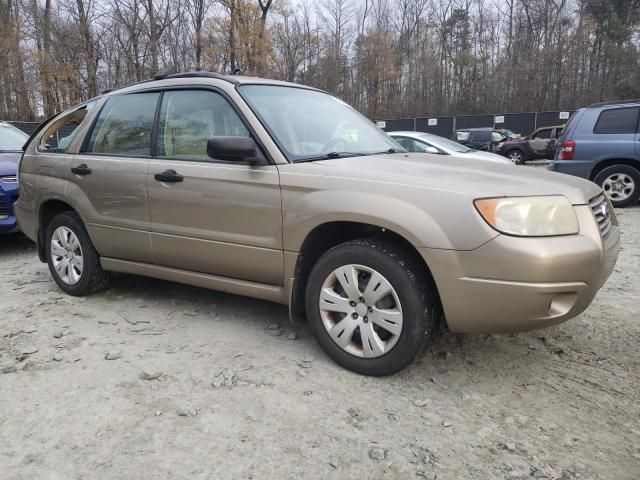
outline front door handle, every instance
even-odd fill
[[[176,171],[172,169],[168,169],[161,173],[154,174],[154,177],[157,181],[169,183],[181,182],[184,180],[184,176],[180,175]]]
[[[74,174],[82,176],[91,174],[93,169],[89,168],[88,168],[86,164],[82,164],[78,166],[71,168],[71,172]]]

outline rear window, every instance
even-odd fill
[[[100,154],[134,156],[150,156],[151,136],[159,93],[143,93],[116,95],[108,99],[100,114],[91,134],[87,151]]]
[[[456,133],[456,137],[457,141],[464,141],[468,140],[471,134],[471,132],[465,131],[459,131],[457,132]]]
[[[609,109],[601,112],[594,128],[594,133],[599,134],[620,134],[635,133],[637,128],[638,120],[639,107]]]

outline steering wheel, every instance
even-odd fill
[[[337,151],[345,151],[347,148],[347,143],[344,139],[340,138],[336,138],[329,141],[323,148],[321,152],[323,154],[332,152]]]

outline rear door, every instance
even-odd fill
[[[150,229],[150,218],[147,201],[146,177],[151,151],[151,139],[155,114],[160,94],[156,93],[134,93],[113,95],[108,98],[99,114],[91,131],[85,139],[79,153],[71,157],[69,179],[71,186],[67,196],[76,201],[96,248],[102,256],[146,262],[151,261]]]
[[[168,90],[163,93],[159,113],[156,157],[151,161],[147,179],[152,227],[152,239],[154,263],[186,270],[275,285],[283,283],[282,220],[281,201],[278,170],[275,165],[253,166],[249,164],[212,159],[207,154],[207,139],[216,136],[250,136],[250,132],[228,99],[220,92],[212,90],[191,89],[187,90]],[[167,172],[175,181],[163,181],[155,176]]]

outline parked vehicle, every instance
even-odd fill
[[[636,203],[640,197],[640,135],[639,124],[640,100],[598,103],[578,110],[571,116],[558,143],[555,154],[555,160],[548,166],[550,170],[589,179],[601,186],[615,207],[625,207]]]
[[[20,165],[20,197],[15,207],[22,230],[38,244],[38,254],[63,292],[84,296],[105,286],[111,270],[155,277],[289,304],[293,320],[306,317],[321,347],[339,364],[362,374],[387,375],[404,368],[433,339],[443,313],[452,332],[511,332],[555,325],[583,311],[612,271],[620,247],[617,220],[600,188],[585,180],[535,170],[525,171],[495,162],[435,157],[425,162],[422,154],[408,153],[364,116],[333,96],[308,87],[270,80],[199,72],[167,75],[106,94],[66,111],[44,125],[28,145]],[[61,147],[56,134],[72,122],[72,141]]]
[[[488,152],[484,152],[471,149],[451,140],[435,135],[423,132],[405,131],[396,131],[387,133],[409,152],[422,153],[428,153],[442,155],[451,155],[463,158],[492,161],[502,163],[511,163],[510,161],[499,155]]]
[[[552,159],[555,153],[556,143],[558,138],[562,132],[563,126],[551,126],[539,128],[529,135],[521,139],[513,139],[503,142],[496,151],[499,155],[503,155],[517,164],[523,164],[528,161],[538,159]]]
[[[473,150],[495,152],[499,149],[503,142],[510,140],[514,140],[518,138],[514,133],[508,130],[503,130],[491,128],[469,128],[467,129],[460,129],[456,130],[453,140]]]
[[[17,227],[13,206],[18,196],[18,189],[17,172],[18,162],[22,154],[22,147],[28,139],[28,136],[20,130],[5,122],[0,122],[0,234],[12,233],[18,230]]]

